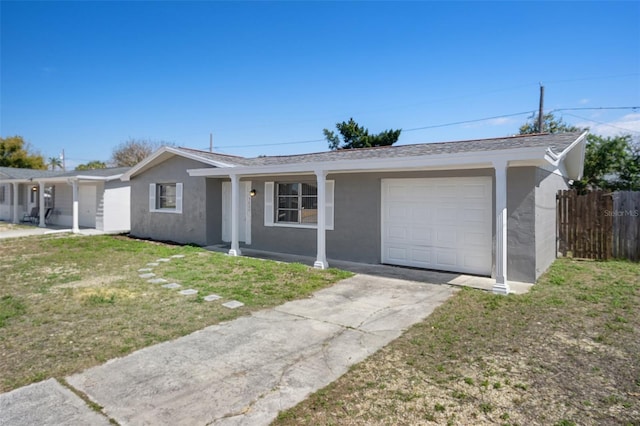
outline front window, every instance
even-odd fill
[[[317,183],[277,183],[277,222],[282,223],[317,224]]]
[[[172,184],[158,184],[156,187],[157,192],[156,197],[156,209],[176,209],[176,184],[174,183]]]
[[[5,185],[1,185],[0,188],[0,204],[4,204],[5,203],[6,195],[5,196],[6,192]]]

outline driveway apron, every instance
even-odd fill
[[[179,339],[149,347],[67,378],[68,384],[102,407],[105,414],[122,425],[210,425],[269,424],[281,410],[294,406],[311,393],[325,386],[345,373],[350,366],[364,359],[397,337],[410,326],[426,317],[456,291],[452,286],[428,284],[366,275],[357,275],[331,287],[317,292],[310,298],[291,302],[225,323],[209,327]]]

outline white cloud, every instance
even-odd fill
[[[589,121],[580,122],[575,124],[578,127],[589,127],[591,133],[603,136],[605,137],[616,136],[624,134],[640,135],[640,113],[631,113],[612,121],[606,123]]]
[[[584,98],[579,101],[579,104],[584,105],[588,104],[589,103],[589,99]]]

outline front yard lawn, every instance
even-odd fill
[[[322,271],[299,264],[287,264],[241,257],[236,258],[194,247],[170,245],[111,236],[82,237],[57,235],[53,236],[0,240],[0,393],[50,377],[60,378],[152,344],[183,336],[201,328],[308,295],[353,274],[332,269]],[[160,258],[172,259],[151,268],[156,277],[182,284],[179,290],[169,290],[139,277],[139,270]],[[241,301],[246,305],[233,311],[220,305],[233,299]],[[196,296],[182,296],[177,291],[191,288],[199,290]],[[222,296],[221,300],[206,303],[202,297],[212,293]],[[184,255],[183,259],[170,257],[174,255]]]
[[[414,326],[398,339],[349,371],[346,375],[292,409],[281,413],[274,423],[278,425],[327,424],[369,425],[373,424],[538,425],[640,425],[640,264],[620,261],[596,262],[559,259],[527,295],[503,297],[475,290],[462,289],[424,321]]]

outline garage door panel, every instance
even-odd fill
[[[425,246],[433,244],[433,234],[434,230],[429,227],[416,227],[412,228],[408,239],[411,245]]]
[[[466,184],[459,186],[458,191],[460,196],[470,199],[483,199],[491,197],[491,193],[487,191],[487,186],[481,183],[476,183],[472,184]]]
[[[490,177],[467,178],[382,179],[383,206],[382,211],[382,261],[385,263],[487,275],[491,273],[492,257],[491,253],[492,231],[492,182]]]

